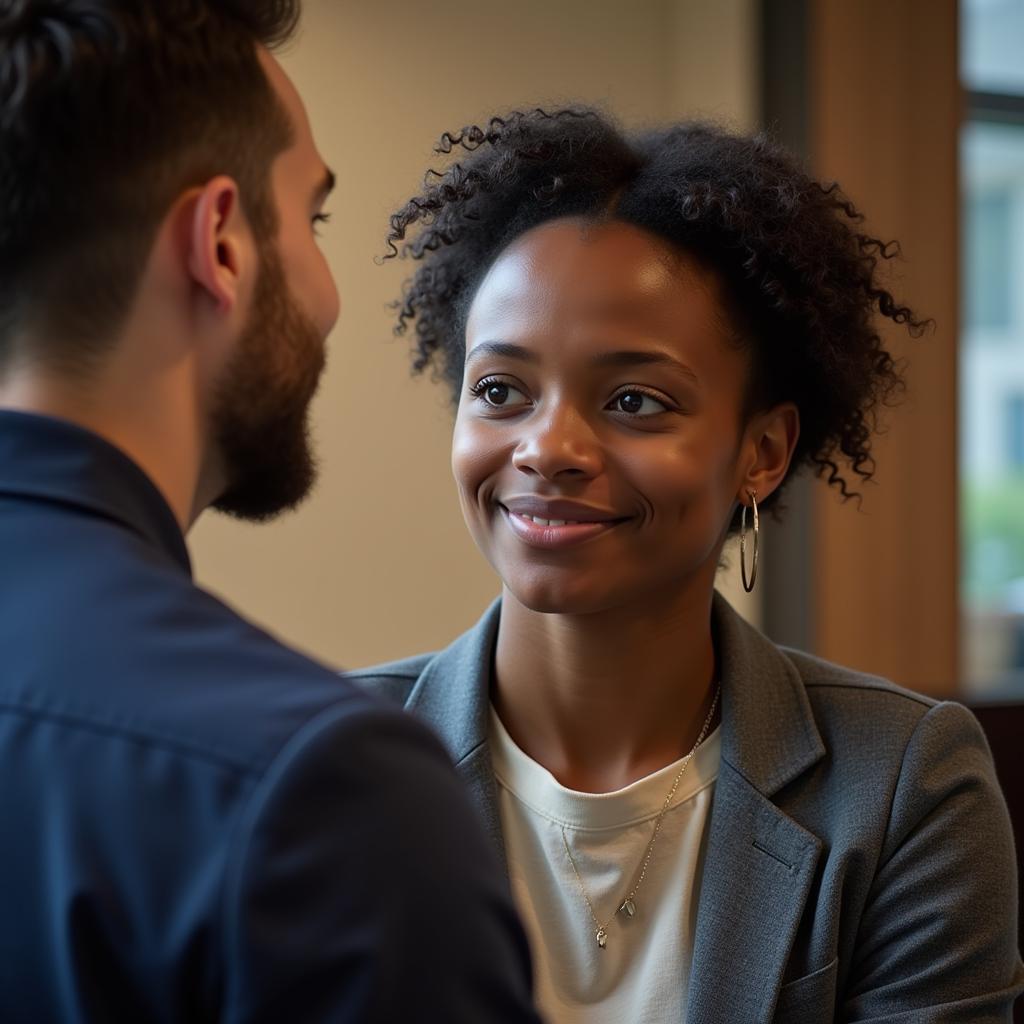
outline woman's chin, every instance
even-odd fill
[[[585,581],[569,579],[536,579],[526,580],[504,578],[504,589],[518,604],[533,612],[547,614],[580,615],[592,614],[609,611],[620,603],[616,595],[604,586],[597,588],[587,585]]]

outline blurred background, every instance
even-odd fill
[[[630,127],[707,115],[748,131],[766,127],[802,156],[816,175],[837,180],[868,215],[867,229],[903,244],[890,284],[936,327],[917,342],[893,335],[892,345],[907,362],[910,387],[906,400],[889,414],[877,449],[878,481],[848,504],[816,480],[800,481],[791,491],[785,519],[763,521],[764,555],[756,598],[740,602],[744,613],[777,639],[939,696],[955,695],[975,701],[1024,696],[1024,60],[1024,0],[612,0],[435,0],[430,6],[405,0],[307,0],[304,30],[282,59],[306,98],[320,148],[340,179],[323,245],[339,281],[344,311],[330,342],[329,370],[314,409],[323,476],[315,496],[298,513],[258,528],[206,515],[190,540],[200,581],[286,640],[334,664],[355,667],[442,646],[474,622],[499,586],[465,534],[447,464],[452,417],[443,388],[410,376],[406,341],[392,339],[390,303],[409,269],[378,262],[389,213],[417,189],[439,133],[521,106],[583,101],[607,108]],[[738,563],[733,559],[722,576],[722,588],[737,596]]]

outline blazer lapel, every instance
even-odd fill
[[[734,613],[725,601],[716,595],[714,614],[723,690],[722,761],[714,797],[701,888],[687,1011],[688,1024],[735,1021],[751,1024],[770,1021],[792,944],[814,877],[823,843],[780,810],[770,797],[826,754],[798,673],[782,652]]]
[[[497,789],[488,742],[489,696],[494,651],[500,614],[500,601],[495,601],[476,625],[433,659],[424,670],[406,702],[406,708],[428,722],[445,744],[459,774],[466,786],[479,818],[495,849],[507,879],[507,861],[501,828]]]

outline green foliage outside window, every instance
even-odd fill
[[[1005,604],[1009,584],[1021,580],[1017,586],[1024,591],[1024,472],[982,484],[965,481],[962,493],[962,526],[964,573],[964,597],[969,605],[979,609],[997,609]]]

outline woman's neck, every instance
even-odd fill
[[[704,587],[698,593],[679,595],[644,606],[582,615],[545,614],[531,611],[505,591],[495,657],[494,707],[511,737],[530,757],[548,769],[563,786],[583,792],[608,792],[625,786],[684,756],[693,746],[714,697],[715,658],[711,627],[711,592]]]

